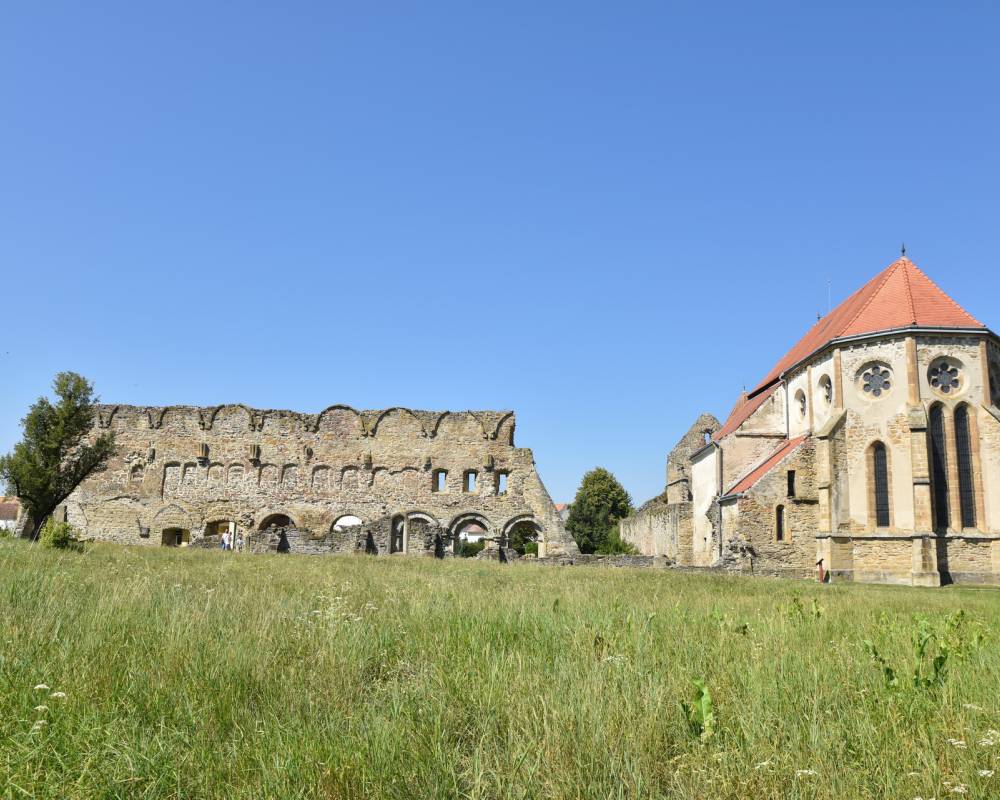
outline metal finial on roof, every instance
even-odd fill
[[[901,246],[901,257],[906,257],[906,246],[904,241]]]

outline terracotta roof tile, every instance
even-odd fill
[[[744,493],[750,489],[784,459],[800,446],[808,437],[804,435],[782,442],[778,449],[762,463],[741,479],[726,493],[732,495]]]
[[[835,339],[909,327],[986,329],[984,325],[965,311],[910,260],[904,257],[893,263],[814,325],[806,334],[776,365],[751,393],[751,397],[777,379],[780,375]]]

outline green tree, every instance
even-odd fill
[[[93,386],[81,376],[71,372],[60,372],[53,380],[53,389],[58,401],[54,404],[46,397],[38,398],[22,421],[23,437],[11,453],[0,457],[0,478],[20,499],[30,519],[30,539],[37,539],[41,527],[66,497],[87,477],[103,468],[114,449],[114,438],[110,432],[91,438],[97,399],[93,395]]]
[[[633,509],[631,498],[611,472],[599,467],[585,474],[571,507],[566,527],[574,538],[582,553],[623,553],[634,552],[633,548],[621,540],[618,529],[618,522],[630,514]]]

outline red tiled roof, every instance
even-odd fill
[[[807,436],[803,435],[793,439],[784,441],[772,455],[761,464],[737,482],[726,494],[732,495],[744,493],[750,489],[779,463],[796,449],[806,440]]]
[[[807,333],[775,366],[753,392],[759,391],[777,379],[784,372],[799,363],[834,339],[910,327],[986,329],[984,325],[966,312],[909,259],[901,257],[815,324]]]

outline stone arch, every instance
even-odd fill
[[[165,407],[147,407],[145,410],[149,429],[157,429],[161,428],[162,424],[167,408]]]
[[[422,421],[409,409],[398,407],[392,407],[381,412],[371,427],[370,433],[373,437],[379,435],[379,429],[384,427],[383,422],[389,426],[393,426],[393,420],[399,419],[398,425],[404,432],[413,431],[418,437],[427,437],[427,432]]]
[[[434,439],[440,435],[443,425],[445,435],[455,441],[472,441],[489,438],[484,424],[481,418],[471,411],[461,412],[444,411],[437,418],[430,434]]]
[[[305,426],[302,415],[290,411],[274,410],[261,413],[261,421],[260,430],[275,436],[281,436],[296,437],[305,430]]]
[[[160,507],[154,516],[152,526],[159,535],[164,529],[173,528],[189,531],[193,528],[199,527],[195,524],[197,520],[193,514],[181,505],[176,503],[170,503]]]
[[[313,428],[314,432],[320,431],[334,433],[341,438],[349,438],[355,430],[358,438],[362,438],[368,434],[363,418],[359,412],[351,406],[338,404],[330,406],[324,409],[316,416]]]
[[[492,535],[494,527],[490,521],[483,514],[476,512],[464,512],[455,516],[447,525],[447,530],[452,537],[456,539],[464,527],[470,523],[475,523],[482,527],[488,536]]]
[[[213,462],[208,466],[207,477],[207,482],[209,487],[222,487],[225,483],[226,470],[224,465],[220,462]]]
[[[196,410],[187,406],[169,406],[161,410],[159,428],[171,427],[178,431],[189,433],[196,433],[201,431],[200,417]]]
[[[105,429],[110,428],[113,421],[119,409],[118,405],[99,408],[97,412],[98,422],[99,428]]]
[[[280,527],[297,529],[298,527],[294,519],[288,514],[282,511],[274,511],[272,512],[263,514],[260,522],[257,526],[257,531],[264,531],[271,527]]]
[[[206,420],[208,429],[213,429],[217,420],[222,427],[228,422],[232,425],[234,429],[238,429],[237,419],[245,421],[244,430],[253,430],[253,422],[254,416],[252,410],[244,404],[225,404],[214,407]]]
[[[355,465],[345,465],[340,472],[340,488],[351,490],[360,488],[360,479],[361,471],[359,467]]]
[[[511,534],[516,527],[530,523],[535,527],[539,543],[543,541],[543,537],[544,529],[537,519],[533,514],[527,513],[510,518],[504,525],[501,530],[501,537],[504,542],[509,541]]]
[[[347,529],[360,527],[365,524],[363,518],[349,511],[342,513],[338,513],[331,523],[330,528],[330,532],[340,532]]]
[[[329,466],[325,464],[319,464],[312,467],[310,478],[310,486],[313,492],[318,493],[323,493],[329,491],[331,470]]]
[[[515,421],[513,412],[507,412],[497,423],[491,437],[492,439],[501,441],[507,444],[513,445]]]
[[[171,461],[164,464],[160,493],[162,497],[167,497],[173,494],[178,489],[181,484],[181,463],[178,461]]]

